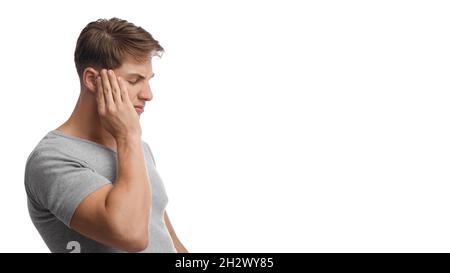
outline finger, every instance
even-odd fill
[[[131,104],[131,102],[128,95],[128,90],[126,85],[124,81],[120,76],[118,79],[122,101],[125,103],[130,104]]]
[[[103,91],[107,108],[110,108],[114,106],[114,100],[112,94],[111,88],[107,74],[107,70],[106,69],[102,69],[101,74]]]
[[[105,111],[105,100],[103,92],[103,90],[101,82],[101,76],[99,75],[95,78],[97,90],[96,92],[97,94],[96,99],[97,97],[98,110],[100,113],[104,113]]]
[[[122,102],[119,85],[118,85],[116,76],[113,70],[109,70],[108,73],[109,81],[112,88],[112,93],[114,100],[116,103],[120,103]]]

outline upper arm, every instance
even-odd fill
[[[50,212],[68,227],[83,235],[101,243],[127,251],[138,251],[135,237],[127,235],[119,228],[114,216],[108,213],[105,205],[107,197],[114,186],[107,178],[94,171],[82,162],[63,153],[51,150],[37,153],[27,161],[25,180],[27,192],[33,200],[43,208]]]
[[[167,212],[165,210],[164,215],[164,220],[168,229],[173,242],[175,247],[176,247],[178,253],[179,252],[184,253],[188,253],[188,251],[180,241],[176,234],[174,229],[169,219]]]
[[[107,196],[113,187],[110,183],[98,189],[89,195],[79,204],[74,213],[69,226],[76,231],[94,240],[107,245],[115,246],[114,236],[111,233],[111,224],[108,220],[108,216],[106,215],[105,202]]]
[[[176,235],[175,231],[169,219],[167,212],[165,210],[164,215],[164,220],[166,224],[168,230],[173,240],[177,240],[178,239]]]
[[[119,226],[127,226],[127,223],[117,223],[114,217],[106,208],[106,200],[109,193],[113,190],[114,186],[110,185],[105,185],[91,194],[80,203],[72,218],[71,227],[78,232],[90,238],[103,244],[130,252],[137,252],[142,250],[148,245],[138,238],[134,232],[123,232],[123,228]]]

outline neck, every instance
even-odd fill
[[[93,95],[86,91],[81,91],[76,105],[69,119],[64,124],[56,129],[64,133],[85,139],[96,142],[103,145],[116,150],[116,142],[114,138],[101,124],[94,95]]]

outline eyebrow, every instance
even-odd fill
[[[141,79],[145,79],[145,76],[142,75],[138,73],[131,73],[126,75],[128,76],[126,77],[135,76],[136,76]],[[150,78],[152,78],[156,75],[155,74],[154,72]]]

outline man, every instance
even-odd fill
[[[73,112],[68,120],[43,138],[28,157],[25,170],[25,183],[29,212],[33,223],[49,248],[53,252],[188,252],[175,233],[165,209],[168,199],[163,183],[156,170],[153,156],[149,145],[141,139],[140,115],[144,112],[146,102],[152,99],[149,81],[154,75],[152,67],[152,57],[165,51],[149,32],[124,20],[113,18],[108,20],[102,19],[89,23],[80,34],[75,51],[75,63],[80,80],[80,96]]]

